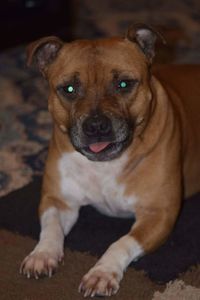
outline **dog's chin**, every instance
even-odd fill
[[[130,139],[127,139],[127,140],[119,142],[114,142],[108,143],[108,145],[102,150],[98,152],[96,152],[92,151],[90,146],[83,146],[85,147],[76,148],[76,150],[92,161],[107,161],[115,159],[119,157],[122,153],[128,146],[130,143]]]

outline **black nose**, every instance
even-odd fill
[[[110,119],[106,116],[102,114],[97,114],[87,118],[83,123],[83,126],[82,126],[84,134],[88,136],[89,137],[103,136],[107,136],[111,134],[112,130],[112,124]]]

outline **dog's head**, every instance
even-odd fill
[[[89,41],[87,40],[80,40],[69,43],[65,43],[56,37],[49,37],[43,38],[31,44],[28,49],[28,64],[31,64],[34,58],[43,75],[47,78],[50,86],[49,109],[56,124],[64,134],[68,134],[73,147],[91,160],[100,161],[110,160],[119,156],[136,137],[141,134],[145,127],[151,110],[152,94],[149,69],[154,55],[154,46],[156,38],[156,33],[149,27],[140,25],[130,28],[125,38],[115,38]]]

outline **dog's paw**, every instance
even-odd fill
[[[95,266],[83,277],[81,283],[79,287],[79,292],[83,293],[84,297],[105,296],[111,296],[117,293],[117,292],[119,288],[120,277],[116,272],[112,272],[108,270],[102,266]]]
[[[26,278],[35,277],[35,279],[38,279],[42,276],[46,276],[51,277],[54,272],[57,268],[59,264],[59,263],[63,262],[63,256],[61,253],[60,255],[45,251],[34,251],[31,253],[25,258],[20,267],[20,273],[26,276],[28,277]]]

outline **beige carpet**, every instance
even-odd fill
[[[77,288],[83,275],[95,263],[96,258],[90,255],[81,253],[76,251],[65,250],[65,264],[61,266],[55,275],[51,279],[45,278],[39,280],[27,279],[19,274],[19,266],[21,261],[27,253],[32,250],[36,242],[30,238],[17,235],[1,229],[0,234],[0,299],[4,300],[74,300],[83,299],[82,295],[78,294]],[[181,300],[200,300],[200,286],[200,265],[192,270],[187,272],[174,282],[171,282],[166,285],[160,285],[151,281],[142,271],[136,271],[129,267],[121,284],[121,288],[118,294],[110,299],[123,300]]]

